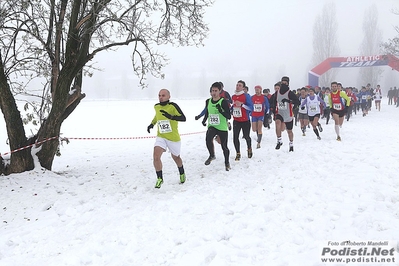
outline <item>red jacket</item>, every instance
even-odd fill
[[[350,106],[353,106],[356,101],[357,103],[357,98],[355,94],[352,92],[351,93],[347,93],[347,96],[351,99]]]

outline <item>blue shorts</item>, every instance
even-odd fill
[[[252,116],[252,120],[250,121],[254,122],[261,121],[263,122],[264,120],[264,116],[257,116],[259,117],[255,116]]]

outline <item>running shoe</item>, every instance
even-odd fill
[[[275,148],[276,150],[280,149],[280,147],[284,144],[281,142],[277,142],[277,144]]]
[[[293,146],[290,146],[289,148],[289,152],[293,152],[294,150]]]
[[[341,141],[341,139],[339,135],[336,140],[339,141]]]
[[[257,142],[257,147],[255,148],[259,149],[261,147],[259,142],[258,144]]]
[[[160,188],[163,183],[163,179],[162,178],[158,178],[156,183],[155,188]]]
[[[316,138],[319,140],[321,140],[321,137],[319,136]]]
[[[209,165],[211,162],[211,161],[216,159],[216,157],[214,156],[209,156],[209,158],[205,161],[205,165]]]
[[[184,183],[186,181],[186,177],[184,172],[183,174],[180,175],[180,183]]]
[[[241,157],[241,154],[239,153],[237,153],[235,159],[235,161],[239,161]]]
[[[230,165],[231,164],[227,163],[225,165],[225,170],[228,171],[231,169]]]
[[[252,148],[251,148],[247,150],[248,154],[248,158],[252,158],[253,154],[252,152]]]

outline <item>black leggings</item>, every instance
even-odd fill
[[[214,157],[215,155],[214,145],[213,140],[216,135],[220,136],[221,146],[223,151],[225,162],[225,163],[229,163],[229,158],[230,152],[228,148],[228,131],[221,131],[213,127],[209,127],[206,134],[206,145],[210,156]]]
[[[237,153],[240,153],[240,146],[239,135],[242,128],[243,134],[243,135],[247,143],[247,148],[250,149],[251,147],[250,129],[251,127],[250,121],[240,122],[234,120],[233,123],[233,141],[235,149]]]

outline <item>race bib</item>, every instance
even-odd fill
[[[233,117],[242,117],[241,107],[234,107],[233,110]]]
[[[317,106],[313,105],[311,105],[310,107],[309,105],[309,110],[312,112],[316,112],[317,110]]]
[[[283,110],[287,110],[288,108],[288,104],[285,102],[278,102],[278,109]]]
[[[367,99],[367,95],[362,95],[362,99],[365,100]]]
[[[342,107],[341,103],[334,103],[333,106],[333,108],[337,110],[341,110],[342,109],[341,105]]]
[[[210,114],[209,117],[209,124],[212,125],[219,125],[220,123],[220,118],[218,114]]]
[[[170,124],[170,120],[160,120],[159,122],[158,120],[158,125],[160,133],[168,133],[172,132],[172,128]]]
[[[254,112],[262,112],[262,104],[255,104],[253,105],[254,109]]]

